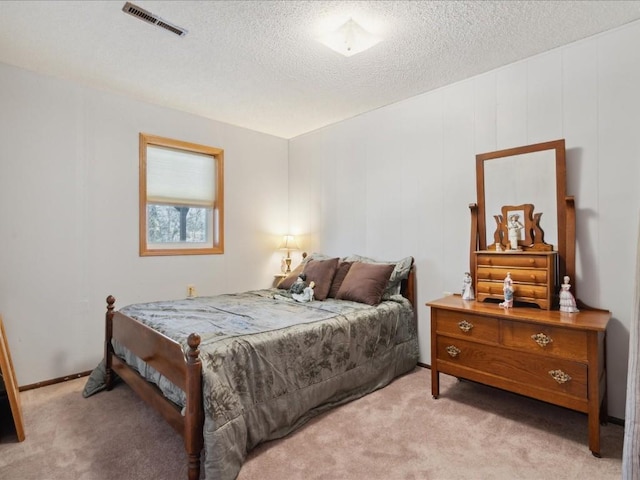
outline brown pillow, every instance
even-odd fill
[[[335,298],[354,301],[371,305],[375,305],[379,304],[382,298],[385,288],[394,269],[394,265],[390,264],[372,264],[355,262],[350,268]]]
[[[326,299],[334,277],[338,264],[339,259],[337,257],[332,259],[322,260],[309,260],[304,267],[303,272],[306,276],[307,285],[315,281],[314,292],[314,300],[324,300]]]
[[[343,282],[353,262],[341,262],[338,266],[334,277],[328,294],[328,298],[335,298],[339,289]]]
[[[277,286],[277,288],[284,289],[288,290],[302,272],[304,268],[304,264],[300,264],[293,270],[284,278],[280,282]]]

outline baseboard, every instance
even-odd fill
[[[618,418],[610,416],[607,416],[607,421],[611,423],[616,425],[625,426],[625,420],[623,419]],[[431,369],[431,366],[428,364],[420,362],[416,364],[420,367],[424,368]]]
[[[44,381],[18,387],[20,392],[30,390],[63,382],[87,376],[93,371],[91,370],[83,372],[68,375],[66,376]]]
[[[614,417],[608,416],[607,418],[608,422],[609,422],[616,425],[625,426],[625,420]]]

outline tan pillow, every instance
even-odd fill
[[[328,294],[328,298],[335,298],[339,289],[343,282],[353,262],[341,262],[338,266],[334,277]]]
[[[349,300],[370,305],[375,305],[379,304],[390,277],[394,269],[394,265],[390,264],[375,264],[355,262],[350,268],[344,279],[336,296],[339,299]]]
[[[297,279],[300,274],[303,270],[305,264],[301,263],[284,278],[281,280],[277,286],[277,288],[284,289],[288,290],[291,286]]]
[[[304,266],[303,272],[306,276],[306,283],[310,285],[311,281],[315,282],[314,291],[314,299],[319,300],[325,300],[329,292],[338,264],[339,259],[337,257],[332,259],[322,260],[309,260]]]

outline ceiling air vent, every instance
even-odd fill
[[[187,30],[172,24],[153,14],[129,2],[126,2],[122,10],[126,13],[171,32],[179,36],[183,36],[187,34]]]

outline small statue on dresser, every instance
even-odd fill
[[[462,295],[462,300],[474,300],[475,298],[472,284],[472,280],[471,276],[469,272],[465,272],[463,280]]]
[[[560,297],[560,311],[567,313],[574,313],[578,312],[576,301],[573,295],[570,290],[571,287],[570,282],[570,276],[564,276],[564,282],[561,286]]]
[[[513,307],[513,302],[514,290],[510,272],[508,272],[504,280],[503,285],[504,301],[498,305],[505,308],[509,308]]]

